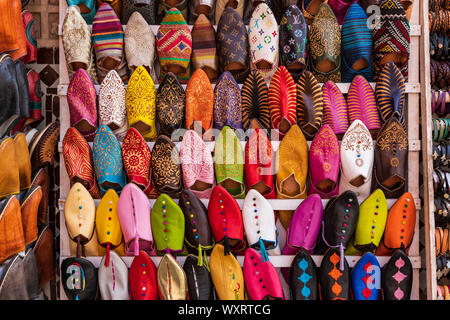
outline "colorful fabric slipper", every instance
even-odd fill
[[[185,273],[183,269],[171,254],[165,254],[162,258],[158,266],[157,273],[158,288],[159,296],[161,300],[186,300],[188,287],[187,286],[187,278]]]
[[[29,64],[37,61],[37,41],[35,35],[34,19],[32,13],[25,9],[22,13],[23,22],[25,30],[26,36],[26,42],[27,54],[23,57],[21,59],[25,64]]]
[[[412,264],[407,255],[401,250],[397,250],[392,255],[388,262],[384,265],[381,273],[382,277],[381,282],[381,286],[383,290],[383,296],[384,300],[410,300],[410,297],[412,289],[413,277],[413,271]]]
[[[296,85],[292,77],[286,67],[280,66],[271,80],[268,92],[268,96],[271,118],[271,127],[279,132],[281,139],[296,122]]]
[[[243,267],[243,272],[245,284],[250,300],[284,300],[283,288],[279,276],[278,272],[269,260],[261,260],[261,254],[253,248],[246,249]]]
[[[371,30],[367,27],[368,19],[366,14],[359,4],[353,3],[348,10],[343,21],[342,26],[342,82],[351,82],[356,75],[361,75],[368,81],[372,81],[373,74],[372,73],[373,64],[372,49],[372,35]],[[334,2],[343,1],[341,0],[337,0]]]
[[[308,194],[312,194],[316,193],[320,195],[322,199],[330,198],[338,193],[338,181],[340,165],[339,142],[331,127],[327,125],[323,125],[314,138],[311,144],[309,152],[309,157],[310,169],[309,173],[310,179],[310,186]]]
[[[349,126],[348,111],[347,104],[343,95],[335,83],[331,81],[327,81],[322,88],[323,92],[324,111],[323,124],[329,125],[337,136],[340,137],[346,132]]]
[[[121,78],[115,70],[111,70],[106,76],[103,81],[98,92],[98,102],[99,124],[108,125],[117,137],[119,141],[122,141],[126,133],[128,127],[128,123],[126,111],[126,88]]]
[[[191,32],[192,36],[192,64],[194,70],[201,68],[207,75],[211,82],[217,80],[219,71],[215,29],[208,18],[204,14],[200,14],[196,20]]]
[[[185,125],[188,130],[195,130],[197,133],[202,134],[212,128],[213,122],[214,95],[214,91],[210,81],[206,73],[201,69],[197,69],[193,74],[186,87],[186,109],[185,113],[186,121]]]
[[[99,289],[101,296],[103,300],[129,300],[128,272],[128,268],[126,264],[120,257],[117,253],[111,251],[111,259],[112,263],[107,266],[106,267],[104,261],[106,258],[106,256],[103,257],[98,270],[98,281]]]
[[[352,289],[354,300],[378,300],[381,290],[380,286],[381,280],[381,276],[380,265],[376,257],[371,253],[366,253],[360,258],[354,267],[351,274]]]
[[[230,72],[224,72],[219,78],[214,89],[214,128],[220,130],[225,126],[228,126],[235,130],[242,128],[242,116],[241,93],[239,86]]]
[[[200,198],[208,199],[215,184],[214,177],[214,165],[211,153],[201,137],[194,131],[188,130],[183,137],[180,149],[180,156],[183,175],[183,181],[185,189],[190,191]]]
[[[97,76],[94,61],[94,56],[91,41],[91,33],[88,25],[81,15],[80,10],[77,6],[69,6],[63,23],[62,32],[62,39],[69,78],[70,81],[76,71],[81,68],[86,70],[94,84],[97,84]]]
[[[161,23],[156,36],[156,42],[159,60],[161,67],[161,72],[160,77],[162,80],[167,72],[171,72],[175,74],[180,82],[181,83],[185,83],[189,80],[190,74],[189,64],[192,51],[192,38],[190,30],[181,12],[175,8],[173,8],[165,12],[167,13]]]
[[[341,169],[341,173],[339,185],[339,195],[345,191],[350,190],[354,192],[359,200],[366,199],[370,193],[372,182],[372,175],[374,159],[374,146],[373,139],[369,131],[362,121],[356,119],[349,127],[342,139],[340,150]]]
[[[139,66],[144,66],[151,76],[154,82],[158,81],[155,71],[154,66],[156,58],[156,41],[153,32],[143,16],[136,10],[130,17],[127,23],[124,35],[125,49],[125,54],[128,66],[132,72]]]
[[[97,95],[95,87],[87,72],[83,69],[79,69],[74,75],[67,89],[67,98],[69,106],[70,118],[70,125],[78,129],[82,135],[86,138],[87,141],[93,141],[97,127]]]
[[[404,9],[398,0],[381,0],[380,5],[381,15],[379,24],[372,31],[373,43],[375,80],[378,80],[378,76],[385,64],[390,61],[394,62],[407,81],[408,77],[408,65],[410,50],[410,26],[405,13]]]
[[[306,182],[308,174],[308,146],[305,138],[299,127],[294,124],[280,143],[278,151],[276,155],[276,184],[277,198],[286,199],[297,199],[306,198]],[[279,219],[286,230],[293,214],[289,211],[279,211]]]
[[[320,83],[324,83],[331,80],[336,83],[341,82],[341,32],[340,27],[336,18],[330,7],[324,2],[320,7],[311,25],[309,34],[310,60],[310,69]]]
[[[96,0],[97,5],[97,9],[103,2],[106,2],[113,8],[115,12],[118,17],[122,17],[122,1],[126,2],[126,0]],[[148,0],[139,0],[143,2],[146,1]],[[136,10],[137,10],[141,7],[137,7]]]
[[[307,251],[302,249],[296,255],[293,260],[291,264],[289,276],[289,283],[293,300],[319,300],[319,294],[318,287],[317,268],[315,262]]]
[[[355,4],[359,0],[352,0],[348,1],[342,0],[328,0],[328,4],[337,18],[339,25],[342,25],[346,15],[350,10],[351,5]]]
[[[395,113],[382,127],[377,137],[375,145],[375,164],[374,173],[376,181],[375,186],[383,190],[387,198],[399,198],[405,191],[407,172],[408,144],[408,136],[398,119]]]
[[[225,15],[225,11],[226,11],[228,7],[234,9],[241,19],[243,18],[245,6],[245,0],[237,0],[233,1],[225,0],[216,0],[215,18],[215,22],[217,26],[220,22],[221,18]]]
[[[61,283],[65,293],[69,300],[95,300],[98,295],[98,273],[94,265],[88,259],[77,257],[70,257],[65,259],[61,263]],[[82,284],[78,286],[77,283]]]
[[[215,292],[210,273],[209,268],[204,265],[198,266],[197,261],[197,257],[191,254],[187,256],[183,266],[184,272],[186,273],[188,290],[190,300],[214,300],[215,296],[214,292]]]
[[[375,139],[381,126],[381,123],[375,99],[374,91],[366,79],[360,75],[354,77],[347,94],[347,102],[349,118],[349,122],[352,123],[356,120],[361,120],[371,133],[373,138]]]
[[[129,271],[129,277],[130,299],[135,300],[158,300],[157,269],[153,261],[148,254],[144,251],[140,251],[138,256],[135,257],[132,262]]]
[[[399,114],[401,123],[406,130],[406,118],[404,113],[405,97],[405,79],[400,71],[392,61],[389,61],[383,68],[380,73],[376,87],[376,95],[380,116],[383,123],[387,121],[395,111]]]
[[[248,74],[249,68],[249,46],[248,35],[246,27],[242,20],[241,16],[231,7],[226,7],[220,20],[220,22],[216,17],[217,25],[217,47],[219,55],[219,64],[221,72],[225,71],[229,71],[233,76],[237,82],[242,83]],[[219,4],[220,0],[217,4],[217,9]],[[240,3],[245,2],[241,0]]]
[[[335,248],[329,248],[323,257],[318,273],[318,277],[320,285],[321,298],[326,301],[333,300],[350,300],[351,277],[348,263],[344,256],[339,254],[339,249]]]
[[[269,130],[270,128],[270,112],[268,102],[268,87],[261,74],[256,70],[252,70],[246,79],[241,90],[242,108],[242,122],[244,130],[259,128]]]
[[[156,141],[152,150],[151,165],[152,170],[151,172],[153,181],[159,194],[164,193],[174,197],[177,197],[182,188],[182,175],[179,155],[175,145],[171,139],[161,134]]]
[[[278,25],[272,11],[266,3],[263,2],[259,4],[254,10],[249,23],[248,35],[250,47],[250,62],[251,70],[258,70],[268,84],[271,80],[278,67],[279,61],[279,34]]]
[[[120,0],[122,3],[122,24],[127,24],[133,13],[137,12],[143,16],[149,25],[156,25],[156,8],[157,0]],[[118,12],[116,10],[116,15],[120,16]],[[112,5],[113,9],[115,7]]]
[[[123,160],[125,171],[128,177],[128,181],[134,183],[144,191],[150,184],[150,173],[151,151],[142,135],[134,128],[130,128],[127,133],[123,141],[122,147],[123,151]]]
[[[275,191],[273,178],[274,168],[273,162],[274,158],[274,155],[271,142],[263,130],[257,128],[245,145],[245,167],[244,165],[245,180],[248,191],[254,189],[260,192],[266,199],[274,199],[276,195]]]
[[[314,76],[310,71],[304,71],[297,83],[297,123],[308,140],[312,140],[322,125],[323,113],[323,97],[322,88]]]
[[[93,23],[95,15],[96,15],[96,9],[95,0],[67,0],[67,4],[69,7],[72,6],[77,6],[78,10],[80,10],[81,14],[81,15],[88,25],[90,25]]]
[[[100,194],[94,172],[92,152],[86,140],[79,132],[76,128],[72,127],[67,130],[62,142],[63,153],[65,166],[72,186],[76,182],[82,183],[87,189],[93,198],[98,199],[100,198]]]
[[[121,190],[125,185],[125,173],[123,167],[121,145],[110,128],[104,125],[100,125],[95,136],[93,146],[93,158],[95,171],[102,195],[110,188],[114,189],[119,195]]]
[[[157,91],[156,98],[156,115],[159,125],[160,133],[169,136],[175,131],[182,128],[184,122],[185,104],[185,93],[176,76],[172,73],[168,72],[160,84]]]
[[[126,104],[129,127],[133,127],[137,129],[147,141],[155,141],[157,136],[155,119],[156,107],[156,91],[154,83],[150,76],[144,67],[140,66],[134,71],[129,80],[126,93]]]
[[[222,129],[215,142],[214,153],[214,165],[217,184],[223,187],[236,198],[244,198],[245,194],[245,186],[243,181],[244,175],[244,157],[240,140],[237,137],[233,129],[225,125]]]
[[[286,11],[281,20],[279,29],[280,35],[280,46],[281,62],[287,68],[294,78],[298,78],[307,67],[307,53],[308,27],[305,19],[300,9],[295,5],[291,5]]]
[[[215,186],[212,192],[210,200],[208,204],[208,218],[210,225],[216,244],[223,244],[224,248],[221,255],[230,255],[230,252],[237,253],[242,252],[246,246],[243,236],[244,231],[241,211],[239,205],[230,193],[224,188],[220,186]],[[210,259],[211,269],[213,262]]]

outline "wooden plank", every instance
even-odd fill
[[[433,208],[434,206],[434,194],[432,182],[433,167],[432,154],[432,133],[431,92],[430,59],[429,48],[429,37],[428,0],[420,0],[420,23],[422,27],[422,35],[420,41],[420,71],[421,93],[422,157],[422,169],[424,190],[423,193],[424,206],[423,210],[424,218],[425,240],[426,282],[427,300],[437,300],[437,294],[436,266],[435,245],[435,225]]]

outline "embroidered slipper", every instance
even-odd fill
[[[201,68],[207,75],[210,81],[215,81],[218,77],[218,70],[219,72],[216,38],[216,33],[214,28],[210,21],[204,14],[200,14],[196,20],[191,32],[192,36],[192,64],[194,70]],[[206,1],[210,3],[210,0]],[[199,6],[203,6],[200,3]]]
[[[214,23],[215,15],[216,1],[214,0],[191,0],[193,1],[189,1],[189,11],[190,19],[189,24],[195,25],[195,21],[202,15],[203,15],[207,18],[210,23]]]
[[[213,114],[214,122],[214,128],[220,130],[225,126],[228,126],[235,130],[238,129],[242,129],[242,117],[241,92],[238,84],[233,77],[231,73],[225,71],[219,78],[214,89],[214,110]]]
[[[381,15],[379,24],[372,30],[374,58],[374,80],[378,80],[378,76],[385,64],[390,61],[394,62],[407,81],[408,77],[408,65],[410,50],[410,26],[405,13],[404,9],[398,0],[381,0],[380,5]]]
[[[229,252],[237,253],[242,252],[246,246],[243,236],[244,232],[242,216],[240,208],[238,204],[231,194],[224,188],[218,185],[214,187],[208,206],[208,218],[213,236],[217,246],[219,244],[223,244],[222,255],[228,255],[232,256]],[[211,260],[210,261],[211,269],[213,264]],[[213,252],[211,255],[215,254],[213,248]]]
[[[412,289],[413,277],[413,271],[412,264],[407,255],[401,250],[397,250],[392,255],[388,262],[384,265],[381,273],[382,277],[381,282],[381,286],[383,290],[383,296],[384,300],[410,300],[410,297]]]
[[[173,8],[165,12],[167,13],[161,23],[156,36],[156,42],[159,60],[161,67],[161,71],[160,78],[162,79],[168,71],[175,74],[181,83],[185,83],[189,80],[190,72],[189,65],[192,49],[192,38],[190,30],[180,11],[175,8]],[[189,72],[188,76],[186,79],[187,72]]]
[[[245,185],[243,181],[244,175],[244,157],[241,144],[234,131],[228,126],[224,126],[220,132],[215,142],[214,153],[214,165],[216,180],[218,185],[223,187],[236,198],[244,198],[245,194]]]
[[[349,127],[342,139],[340,150],[341,175],[339,185],[339,194],[340,194],[347,190],[352,190],[360,201],[367,198],[370,193],[372,181],[372,175],[374,159],[374,148],[373,139],[369,131],[362,121],[356,119]]]
[[[192,76],[187,85],[186,90],[186,121],[185,125],[188,130],[194,130],[200,135],[211,129],[213,122],[214,91],[210,81],[206,73],[201,69],[197,69]]]
[[[103,3],[98,9],[92,25],[92,42],[96,58],[97,76],[99,82],[102,82],[104,78],[110,70],[116,70],[119,75],[125,84],[128,80],[128,69],[125,57],[124,46],[124,34],[121,22],[114,11],[109,4]]]
[[[122,141],[126,133],[128,127],[128,123],[126,111],[126,88],[121,78],[115,70],[111,70],[104,79],[100,87],[98,94],[98,102],[99,124],[109,126],[119,140]]]
[[[130,266],[129,275],[130,299],[135,300],[158,300],[157,270],[157,269],[153,261],[148,254],[144,251],[140,251],[138,256],[134,258]]]
[[[281,62],[289,71],[294,78],[298,78],[307,67],[307,51],[308,27],[305,19],[300,9],[295,5],[291,5],[284,13],[280,23],[280,46]]]
[[[249,70],[249,46],[248,35],[246,27],[242,20],[242,17],[231,7],[226,7],[219,22],[216,16],[217,26],[217,47],[219,55],[219,65],[221,71],[229,71],[233,76],[237,82],[242,83],[248,74]],[[233,2],[237,2],[234,0],[230,1]],[[241,0],[240,3],[245,2]],[[219,5],[220,0],[217,4]]]
[[[74,75],[67,89],[67,98],[69,106],[70,116],[70,124],[74,127],[85,137],[87,141],[93,141],[97,128],[97,95],[95,87],[87,72],[83,69],[79,69]]]
[[[375,139],[381,126],[381,123],[375,99],[374,91],[366,79],[360,75],[354,77],[347,94],[347,104],[348,108],[349,122],[352,123],[356,120],[361,120],[371,133],[372,137]]]
[[[147,71],[143,66],[139,66],[132,74],[129,80],[126,93],[126,104],[129,127],[133,127],[137,129],[147,141],[155,141],[157,136],[155,119],[156,107],[156,91],[154,83]]]
[[[161,24],[165,17],[166,13],[172,9],[175,9],[180,12],[183,17],[183,19],[187,22],[189,21],[188,8],[188,0],[154,0],[159,3],[158,4],[156,16],[156,24]]]
[[[98,295],[98,273],[94,265],[87,259],[79,257],[71,257],[64,259],[61,263],[61,282],[65,293],[69,300],[96,300]]]
[[[184,122],[185,106],[185,92],[174,74],[170,72],[168,72],[159,85],[156,96],[156,117],[159,124],[160,133],[169,136],[173,133],[182,128]]]
[[[143,16],[139,12],[135,11],[131,15],[127,23],[124,35],[125,49],[125,54],[128,66],[132,72],[139,66],[144,66],[147,70],[155,83],[158,81],[154,67],[156,59],[156,41],[153,33]]]
[[[373,254],[368,252],[361,257],[356,264],[353,269],[351,273],[351,279],[353,296],[354,300],[378,300],[381,293],[381,289],[379,285],[381,282],[381,271],[380,265],[377,259]]]
[[[347,130],[349,125],[347,104],[343,95],[335,83],[331,81],[327,81],[322,88],[323,92],[324,112],[323,120],[323,124],[326,124],[330,126],[339,139]]]
[[[268,84],[271,80],[278,67],[279,61],[279,29],[274,15],[272,11],[266,3],[263,2],[258,4],[254,10],[249,23],[248,35],[250,47],[250,64],[251,70],[258,70]]]
[[[93,159],[95,171],[102,196],[110,188],[114,189],[119,194],[126,183],[125,178],[125,173],[123,167],[121,145],[110,128],[104,125],[100,125],[95,136],[93,146]]]
[[[270,130],[270,111],[268,103],[268,87],[261,74],[256,70],[252,70],[246,79],[241,90],[242,108],[242,122],[244,130],[262,128],[260,129]]]
[[[214,177],[214,163],[211,153],[201,137],[195,131],[189,130],[183,136],[180,148],[180,156],[183,175],[184,188],[191,191],[199,198],[209,198],[212,190],[215,184]]]
[[[319,82],[324,83],[331,80],[336,83],[341,82],[341,32],[340,27],[334,14],[328,4],[323,3],[320,7],[311,25],[309,35],[309,43],[311,58],[309,61],[311,70]]]
[[[304,71],[297,83],[297,122],[303,133],[308,140],[312,140],[322,125],[323,113],[323,97],[322,88],[314,76],[310,71]]]
[[[285,66],[280,66],[271,80],[268,92],[268,96],[271,118],[271,127],[279,132],[281,139],[296,122],[296,86],[292,77]]]
[[[63,154],[66,170],[72,186],[75,182],[79,182],[84,185],[94,199],[100,199],[100,194],[94,172],[92,152],[86,140],[79,132],[76,128],[72,127],[67,130],[62,142]]]
[[[339,249],[335,248],[328,249],[323,258],[318,273],[318,277],[320,285],[320,295],[322,300],[350,300],[351,298],[350,292],[351,284],[351,278],[349,265],[345,257],[339,254]]]
[[[247,2],[244,0],[216,0],[215,18],[215,22],[218,26],[220,20],[223,15],[224,17],[226,9],[229,7],[235,10],[238,15],[239,15],[241,19],[244,17],[245,2]]]
[[[319,300],[318,280],[317,275],[317,269],[316,265],[314,261],[310,255],[306,250],[301,249],[296,255],[293,260],[291,264],[289,276],[289,283],[291,290],[293,300]]]
[[[372,35],[371,31],[368,27],[368,19],[366,14],[359,4],[353,3],[348,9],[342,24],[342,82],[351,82],[356,75],[361,75],[368,81],[372,81],[373,74],[372,73],[373,64],[372,49]],[[337,0],[334,2],[342,1],[344,0]]]
[[[25,29],[26,37],[26,42],[27,54],[23,57],[21,59],[25,64],[29,64],[37,61],[37,41],[35,35],[34,19],[32,13],[25,9],[22,13],[23,24]]]
[[[94,18],[96,14],[96,8],[95,1],[93,0],[67,0],[67,5],[70,6],[77,6],[81,13],[81,15],[84,19],[88,25],[92,25]]]
[[[76,71],[81,68],[86,70],[94,84],[97,84],[97,76],[94,61],[94,56],[91,41],[91,32],[86,22],[81,15],[78,6],[69,6],[67,9],[66,15],[64,19],[62,30],[62,39],[69,78],[71,79]]]
[[[329,5],[336,17],[338,21],[339,25],[343,25],[343,22],[345,18],[346,14],[348,14],[350,6],[359,1],[357,0],[328,0],[327,4]]]
[[[390,60],[382,69],[377,82],[376,89],[376,95],[380,116],[383,123],[389,119],[393,113],[397,112],[400,117],[400,121],[406,130],[406,118],[404,114],[405,96],[405,79],[396,65]]]
[[[407,133],[399,122],[398,117],[394,114],[382,127],[377,137],[375,145],[374,170],[375,180],[375,186],[383,190],[387,198],[399,198],[405,191],[407,172],[406,166],[408,150],[408,137]]]
[[[152,150],[151,165],[152,170],[151,173],[156,189],[159,194],[166,193],[171,196],[177,197],[182,188],[182,173],[178,151],[172,140],[166,136],[160,135],[156,141]]]
[[[55,160],[56,148],[60,131],[60,125],[59,121],[54,121],[48,125],[43,129],[37,133],[31,142],[29,147],[31,160],[32,172],[47,165],[53,166]]]
[[[149,25],[156,25],[156,10],[157,0],[119,0],[123,2],[122,3],[122,24],[127,24],[130,18],[134,12],[137,12],[143,16],[146,21]],[[120,17],[119,12],[118,14],[116,10],[116,14]],[[114,5],[110,5],[114,8]]]
[[[151,151],[142,135],[134,128],[130,128],[125,137],[122,144],[124,169],[128,177],[128,181],[134,183],[144,191],[150,184],[150,173]]]
[[[277,198],[286,199],[297,199],[306,198],[306,182],[308,174],[308,146],[305,138],[299,127],[294,124],[281,141],[276,156],[276,184]],[[292,211],[279,211],[279,219],[286,230],[292,217]]]
[[[321,128],[315,136],[311,144],[309,152],[309,158],[310,168],[309,172],[310,180],[310,187],[308,193],[309,195],[316,193],[320,195],[322,199],[330,198],[338,193],[338,181],[340,165],[339,142],[331,127],[325,124]]]
[[[266,199],[274,199],[276,195],[275,191],[273,178],[274,170],[273,159],[274,161],[274,155],[271,142],[263,130],[257,128],[245,145],[245,166],[244,164],[245,182],[247,187],[247,191],[254,189],[261,193]]]

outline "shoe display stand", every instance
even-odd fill
[[[428,0],[416,0],[413,5],[413,9],[410,22],[411,28],[410,38],[411,36],[409,67],[409,78],[406,87],[406,109],[409,143],[407,189],[413,196],[417,211],[415,234],[408,254],[413,266],[413,287],[410,299],[419,300],[419,270],[421,266],[421,259],[419,253],[419,215],[421,208],[421,200],[419,196],[419,175],[420,169],[419,158],[421,149],[424,155],[424,165],[426,156],[431,158],[431,142],[427,139],[423,151],[421,147],[419,124],[420,105],[424,108],[424,101],[431,101],[424,94],[420,95],[425,92],[430,97],[429,82],[427,87],[423,81],[424,67],[422,63],[428,56],[422,57],[423,51],[428,51],[428,44],[423,44],[426,38],[428,42],[428,18]],[[60,239],[59,265],[66,258],[71,256],[70,249],[70,239],[66,228],[64,216],[64,201],[70,189],[70,183],[64,163],[64,158],[62,152],[62,140],[70,125],[69,109],[66,94],[69,81],[61,35],[62,26],[67,8],[67,0],[59,0],[60,7],[59,30],[59,66],[60,82],[58,88],[58,94],[60,98],[60,121],[61,125],[60,140],[58,147],[60,163],[60,192],[61,198],[59,199]],[[268,200],[274,210],[295,210],[303,200],[274,199],[276,200]],[[293,255],[282,255],[278,256],[269,256],[270,260],[275,267],[285,267],[289,268],[294,257]],[[353,267],[361,256],[346,256],[349,266]],[[422,137],[431,137],[431,130],[425,124],[422,128]],[[347,94],[350,83],[337,84],[343,94]],[[87,257],[97,268],[102,258],[101,256],[96,257]],[[122,256],[122,258],[129,268],[135,257]],[[381,267],[389,260],[389,256],[378,256]],[[427,246],[434,241],[433,235],[427,230]],[[317,266],[320,266],[322,256],[314,256],[313,258]],[[61,284],[60,286],[60,299],[67,299]],[[278,151],[279,141],[272,142],[274,152]],[[183,266],[185,257],[181,256],[175,258]],[[162,257],[151,257],[157,266]],[[433,200],[432,195],[425,204],[425,210],[429,209],[429,202]],[[388,206],[391,207],[397,199],[388,199]],[[212,152],[214,146],[214,142],[206,143]],[[237,256],[239,263],[243,264],[244,256]],[[151,26],[155,35],[159,26]],[[244,200],[236,200],[241,207]],[[208,205],[208,199],[203,199],[204,204]],[[152,207],[156,199],[150,199]],[[148,143],[151,150],[154,143]],[[422,124],[426,117],[422,114]],[[323,200],[324,208],[328,200]],[[94,203],[98,204],[100,200],[96,199]],[[242,140],[243,149],[246,143]],[[428,269],[429,259],[427,259],[427,271]],[[176,143],[178,149],[181,143]],[[429,63],[428,65],[428,76],[429,80]],[[375,83],[370,84],[375,88]],[[424,171],[424,182],[426,177]],[[432,227],[434,233],[434,222]]]

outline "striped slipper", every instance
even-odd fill
[[[381,16],[378,26],[372,30],[375,74],[375,81],[385,64],[390,61],[394,62],[400,70],[407,81],[408,75],[408,64],[410,48],[410,26],[404,9],[398,0],[382,0],[380,3]]]
[[[219,78],[214,89],[214,105],[213,112],[214,128],[220,130],[225,126],[228,126],[235,130],[242,128],[242,119],[241,94],[239,86],[233,77],[230,72],[224,72]]]
[[[268,98],[271,117],[271,123],[272,129],[278,130],[280,135],[280,140],[292,125],[296,124],[296,86],[292,77],[285,66],[280,66],[271,80],[268,92]]]
[[[92,25],[92,41],[96,59],[98,81],[102,82],[110,70],[115,70],[119,75],[125,84],[128,80],[128,67],[125,59],[124,44],[124,34],[120,20],[110,5],[104,2],[98,9]]]
[[[268,102],[268,89],[265,81],[261,74],[257,70],[253,70],[249,75],[245,81],[241,91],[242,107],[242,122],[244,130],[250,129],[262,128],[268,130],[270,129],[270,112]]]
[[[359,74],[365,77],[368,81],[372,81],[372,66],[373,62],[372,51],[372,36],[371,31],[367,26],[367,15],[358,3],[354,3],[349,8],[345,16],[342,26],[342,82],[351,82],[354,77]]]
[[[405,129],[406,127],[406,120],[404,116],[405,92],[405,79],[397,66],[390,60],[383,68],[380,74],[376,87],[376,97],[380,115],[383,123],[389,119],[394,112],[398,112],[400,117],[400,121]]]
[[[195,70],[199,68],[203,69],[211,81],[217,80],[218,74],[218,61],[216,39],[216,33],[211,23],[204,14],[200,14],[195,23],[191,32],[192,36],[192,61],[193,69]]]
[[[323,97],[322,88],[314,76],[310,71],[305,71],[300,78],[297,84],[297,122],[302,131],[307,139],[308,140],[312,140],[322,125],[323,111]]]
[[[380,130],[381,125],[374,93],[372,88],[364,77],[358,74],[353,80],[348,91],[347,100],[349,119],[350,123],[358,119],[362,121],[369,130],[373,138],[376,138],[379,128]]]
[[[323,92],[324,111],[323,124],[328,124],[332,128],[334,132],[340,140],[347,130],[349,126],[347,105],[344,96],[334,82],[330,81],[327,81],[322,88]]]

